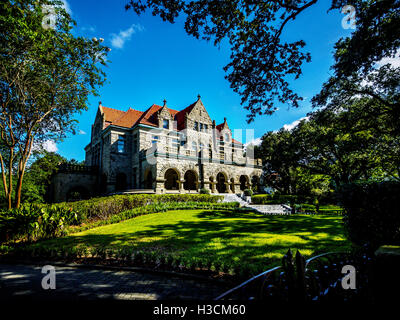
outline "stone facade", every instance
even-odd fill
[[[168,108],[165,100],[163,106],[153,105],[143,112],[132,109],[122,111],[105,107],[100,104],[91,132],[91,141],[85,148],[86,156],[84,164],[98,168],[99,193],[109,193],[130,190],[152,190],[157,193],[188,193],[199,192],[200,188],[208,189],[213,193],[237,193],[246,188],[254,187],[258,185],[261,174],[261,160],[244,156],[243,145],[232,138],[232,132],[225,118],[223,123],[217,125],[212,121],[199,96],[197,101],[181,111]]]

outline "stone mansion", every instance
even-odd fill
[[[197,192],[202,188],[208,189],[212,193],[238,193],[245,189],[258,185],[261,174],[261,160],[245,155],[242,143],[233,139],[231,130],[225,118],[223,123],[217,125],[210,117],[201,100],[200,95],[196,101],[181,111],[168,108],[165,99],[163,106],[153,105],[144,112],[129,108],[126,112],[102,106],[100,102],[91,133],[91,141],[85,148],[85,165],[89,168],[96,168],[95,172],[83,187],[90,189],[89,193],[105,194],[124,191],[135,192],[176,193],[190,193]],[[66,173],[59,177],[56,188],[67,192],[68,188],[78,187],[79,181]],[[63,201],[68,196],[58,196],[58,201]],[[67,187],[66,181],[72,181]]]

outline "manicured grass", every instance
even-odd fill
[[[126,247],[159,252],[180,257],[184,260],[199,259],[206,263],[208,261],[219,262],[232,266],[239,264],[246,264],[255,271],[260,271],[278,264],[289,248],[293,250],[299,249],[304,256],[311,256],[321,252],[347,250],[351,244],[345,239],[341,217],[317,215],[266,216],[249,212],[198,210],[177,210],[140,216],[123,222],[96,228],[61,238],[41,241],[30,246],[41,246],[55,248],[62,248],[82,246],[116,248]]]

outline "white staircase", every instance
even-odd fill
[[[256,205],[250,204],[246,201],[236,194],[220,194],[224,196],[224,198],[222,202],[237,202],[239,203],[241,207],[245,207],[253,209],[257,212],[266,215],[290,215],[291,213],[291,207],[283,204],[260,205]]]

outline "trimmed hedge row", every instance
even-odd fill
[[[18,209],[6,210],[0,211],[0,243],[16,240],[33,241],[43,238],[51,238],[65,235],[68,226],[86,224],[91,225],[97,221],[111,221],[118,222],[125,218],[123,214],[119,216],[117,215],[132,209],[135,213],[145,212],[158,212],[155,210],[163,210],[168,204],[168,208],[172,209],[182,204],[187,207],[194,206],[193,203],[200,203],[218,205],[222,198],[221,196],[199,195],[117,195],[109,197],[98,198],[69,203],[62,203],[51,205],[44,205],[32,204],[24,205]]]
[[[164,195],[148,194],[135,194],[131,195],[116,195],[109,197],[94,198],[89,200],[85,200],[74,202],[67,202],[56,204],[54,205],[61,208],[71,208],[73,212],[77,213],[77,222],[78,224],[89,221],[106,219],[111,216],[124,211],[135,208],[152,204],[169,203],[199,202],[216,203],[222,201],[223,197],[219,196],[203,194],[168,194]]]
[[[183,202],[179,203],[166,203],[154,204],[136,208],[124,211],[118,214],[116,214],[106,219],[92,222],[92,223],[79,226],[72,226],[68,228],[68,233],[74,233],[79,232],[101,226],[116,223],[139,216],[147,214],[161,212],[165,212],[171,210],[191,210],[198,209],[221,210],[230,210],[235,209],[239,210],[239,203],[235,202],[227,203],[218,203],[196,202]]]
[[[313,199],[309,197],[294,195],[269,194],[259,194],[261,195],[256,195],[252,196],[252,203],[255,204],[288,204],[293,205],[297,203],[307,203],[311,204],[313,203]]]
[[[387,244],[400,245],[400,211],[399,206],[400,182],[390,181],[384,182],[363,182],[348,184],[341,187],[339,192],[341,197],[342,204],[345,209],[344,216],[344,222],[350,240],[357,244],[369,244],[375,247]]]

